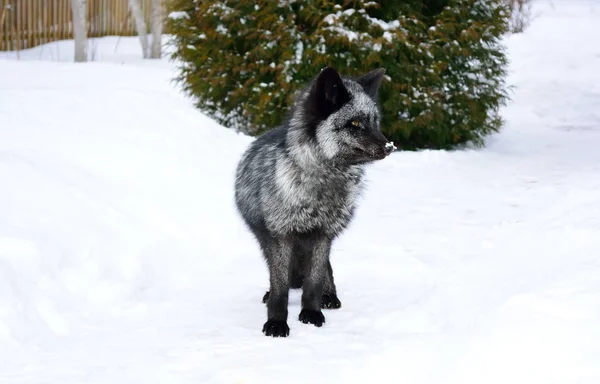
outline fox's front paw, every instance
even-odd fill
[[[325,309],[337,309],[341,307],[341,303],[338,297],[334,294],[323,294],[322,296],[321,307]]]
[[[279,337],[288,337],[290,329],[286,321],[268,320],[263,327],[263,332],[266,336]]]
[[[302,309],[299,315],[299,320],[306,324],[312,324],[320,328],[324,322],[325,324],[325,317],[321,311],[317,311],[305,309]]]

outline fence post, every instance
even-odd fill
[[[2,0],[2,11],[0,15],[0,47],[4,47],[4,32],[3,34],[5,15],[6,17],[6,12],[10,5],[6,4],[4,0]]]

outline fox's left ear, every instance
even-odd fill
[[[364,90],[369,96],[373,98],[375,97],[380,84],[384,74],[385,74],[385,68],[378,68],[357,79],[357,82],[362,86]]]

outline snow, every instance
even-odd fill
[[[300,40],[298,40],[296,44],[295,55],[295,62],[299,64],[302,62],[302,58],[304,50],[304,45],[302,41]]]
[[[323,23],[327,23],[331,26],[326,28],[335,32],[340,35],[343,35],[347,37],[349,41],[352,41],[359,38],[360,34],[347,28],[339,21],[344,16],[348,17],[354,14],[354,9],[349,9],[344,11],[339,11],[334,14],[329,14],[323,18]]]
[[[217,24],[216,31],[219,32],[221,34],[228,34],[228,30],[224,25],[220,24],[218,26]]]
[[[392,42],[393,40],[394,35],[387,31],[383,33],[383,38],[387,40],[388,42]],[[379,48],[378,51],[380,50]]]
[[[321,329],[299,323],[300,292],[293,291],[290,298],[290,338],[273,340],[260,333],[267,313],[261,301],[269,279],[257,246],[234,210],[232,185],[235,165],[251,139],[226,129],[199,113],[172,83],[174,64],[164,60],[141,60],[137,38],[116,38],[95,39],[96,62],[72,64],[72,41],[21,52],[0,53],[0,233],[0,382],[7,383],[349,383],[598,383],[600,379],[600,117],[600,47],[597,43],[599,4],[590,0],[536,2],[534,23],[526,32],[507,38],[511,62],[510,83],[515,86],[511,104],[502,110],[507,126],[481,150],[396,152],[368,170],[369,185],[351,228],[334,245],[332,261],[342,309],[325,311],[326,323]]]
[[[339,11],[334,14],[329,14],[323,18],[323,22],[331,26],[326,28],[334,31],[338,34],[346,36],[351,41],[357,39],[361,36],[365,36],[368,34],[360,34],[345,27],[341,21],[344,17],[349,17],[355,14],[355,9],[350,8],[343,11]],[[392,42],[394,34],[388,32],[400,28],[400,23],[398,20],[389,23],[379,19],[364,15],[364,17],[370,24],[379,26],[384,31],[383,36],[388,42]],[[381,45],[376,43],[373,49],[377,51],[381,51]],[[360,9],[358,13],[364,13],[365,9]],[[365,4],[367,7],[369,4]]]
[[[371,17],[367,15],[364,17],[372,23],[372,24],[376,24],[380,26],[384,31],[394,30],[400,28],[400,24],[399,20],[395,20],[395,21],[389,23],[379,19]]]
[[[189,20],[189,14],[188,16],[187,12],[181,11],[172,11],[168,16],[168,18],[176,20],[179,19],[188,18]]]

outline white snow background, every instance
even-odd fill
[[[261,299],[268,286],[267,270],[255,242],[238,217],[233,204],[233,172],[238,159],[252,139],[222,128],[196,110],[172,82],[174,65],[167,60],[142,61],[137,38],[120,39],[113,37],[95,40],[95,62],[71,64],[73,42],[68,41],[24,51],[18,62],[15,52],[0,53],[0,383],[427,383],[596,384],[600,382],[600,42],[600,1],[558,0],[536,3],[536,18],[527,32],[507,38],[511,62],[509,83],[515,86],[511,104],[502,110],[507,122],[502,132],[490,138],[486,148],[476,150],[400,152],[368,169],[369,184],[351,228],[333,245],[332,260],[342,308],[325,312],[327,323],[321,328],[299,323],[300,291],[293,291],[290,300],[290,338],[272,339],[260,333],[267,314]]]

